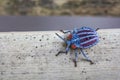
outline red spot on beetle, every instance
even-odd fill
[[[75,44],[72,44],[71,47],[72,49],[76,49],[77,48]]]

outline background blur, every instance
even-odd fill
[[[62,15],[68,15],[72,16],[77,15],[83,15],[87,16],[85,15],[96,16],[120,16],[120,0],[0,0],[0,15],[26,15],[41,16]]]

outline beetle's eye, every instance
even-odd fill
[[[68,35],[67,39],[69,40],[72,39],[72,34]]]

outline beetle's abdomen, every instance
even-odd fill
[[[80,28],[76,34],[79,36],[80,40],[80,48],[88,48],[93,46],[98,43],[99,39],[96,31],[93,29],[87,27],[83,27],[81,28]]]

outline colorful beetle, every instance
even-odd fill
[[[74,50],[75,50],[75,58],[74,62],[75,64],[75,68],[77,66],[78,56],[77,48],[78,50],[79,48],[81,52],[86,59],[88,61],[92,64],[93,64],[92,60],[84,53],[83,49],[89,48],[95,45],[99,42],[99,40],[97,32],[96,31],[100,28],[98,28],[95,30],[89,27],[82,27],[82,28],[71,30],[73,31],[66,31],[66,32],[62,30],[59,30],[64,33],[69,33],[69,36],[68,34],[67,39],[62,38],[61,36],[56,33],[56,35],[60,38],[65,42],[67,46],[65,51],[60,51],[55,55],[57,56],[61,53],[66,53],[67,54],[70,48]]]

